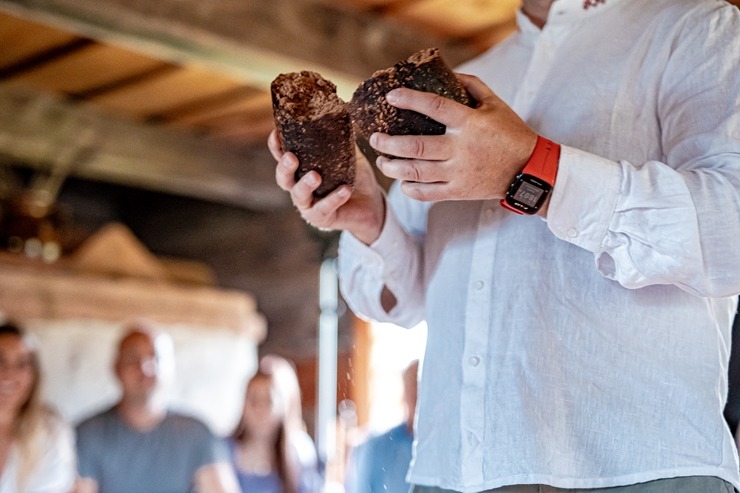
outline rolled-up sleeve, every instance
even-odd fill
[[[391,322],[404,327],[411,327],[423,320],[423,289],[421,279],[421,237],[419,229],[415,234],[409,231],[414,229],[411,223],[423,225],[425,221],[426,206],[422,204],[413,204],[411,200],[402,196],[395,184],[388,197],[388,204],[384,226],[380,236],[372,245],[367,246],[348,232],[344,232],[340,238],[339,255],[340,288],[345,299],[352,310],[360,316],[382,322]],[[388,312],[381,306],[381,294],[384,287],[388,288],[399,302]],[[399,220],[399,216],[407,221],[403,226]]]
[[[630,289],[657,284],[672,284],[700,296],[715,297],[731,296],[740,292],[740,249],[736,246],[740,233],[740,65],[740,49],[737,42],[738,17],[728,9],[712,21],[734,23],[737,30],[725,29],[722,35],[712,32],[711,22],[691,21],[680,29],[681,42],[674,44],[658,83],[657,108],[661,129],[661,159],[644,162],[614,161],[564,146],[548,215],[549,228],[557,237],[594,252],[598,272]],[[713,54],[697,61],[697,50]]]

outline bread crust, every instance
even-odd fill
[[[284,151],[293,153],[298,157],[299,167],[295,174],[296,181],[311,170],[317,171],[322,178],[322,182],[313,194],[317,197],[323,197],[344,183],[354,188],[355,172],[355,135],[347,105],[336,93],[336,86],[315,72],[303,71],[281,74],[271,84],[274,121],[281,138]]]
[[[446,129],[445,125],[417,112],[397,108],[387,103],[386,94],[395,88],[404,87],[437,94],[474,108],[476,103],[442,58],[437,48],[428,48],[412,55],[406,60],[402,61],[387,69],[377,71],[357,88],[349,104],[349,109],[357,135],[367,140],[373,132],[379,132],[395,135],[440,135],[445,133]]]
[[[477,104],[442,58],[437,47],[420,51],[389,68],[377,71],[357,88],[350,102],[346,103],[336,94],[336,85],[315,72],[307,71],[280,74],[271,84],[274,121],[282,141],[283,149],[297,155],[300,164],[295,174],[296,181],[312,169],[322,176],[322,182],[313,194],[322,198],[342,184],[354,187],[356,167],[355,148],[356,140],[363,152],[372,158],[376,154],[366,142],[372,133],[379,132],[395,135],[440,135],[446,133],[445,125],[417,112],[395,108],[387,102],[386,94],[393,89],[403,87],[434,93],[472,107]]]

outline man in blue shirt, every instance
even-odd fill
[[[370,438],[352,451],[347,468],[346,493],[408,493],[410,485],[406,481],[406,476],[412,457],[414,412],[416,407],[417,387],[418,360],[413,360],[403,372],[404,398],[406,410],[406,420],[382,434]]]
[[[171,411],[167,406],[166,391],[174,375],[174,348],[171,338],[147,321],[140,320],[128,327],[119,344],[115,364],[115,374],[121,386],[122,394],[120,401],[112,407],[82,422],[77,428],[77,444],[79,479],[77,493],[123,493],[146,492],[169,493],[236,493],[238,489],[225,444],[215,437],[206,425],[196,418]]]

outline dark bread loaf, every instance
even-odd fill
[[[349,104],[350,110],[356,133],[366,141],[374,131],[395,135],[443,135],[446,129],[444,125],[422,114],[408,110],[398,109],[387,102],[385,95],[394,88],[404,87],[437,94],[474,108],[476,103],[442,58],[437,48],[430,48],[415,53],[406,60],[402,61],[387,69],[377,71],[357,88]]]
[[[282,141],[283,149],[296,155],[300,163],[295,175],[297,180],[312,169],[316,171],[322,176],[322,182],[313,195],[323,197],[342,184],[354,186],[355,170],[355,136],[347,105],[337,94],[335,85],[314,72],[303,71],[292,73],[281,74],[272,81],[271,88],[274,120]]]

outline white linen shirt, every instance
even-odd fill
[[[722,415],[726,398],[731,327],[740,287],[740,14],[739,10],[716,0],[608,0],[604,1],[560,0],[554,2],[545,29],[539,30],[519,13],[519,32],[459,70],[479,76],[538,133],[564,145],[547,221],[506,212],[496,200],[423,203],[411,200],[392,186],[384,230],[370,248],[346,232],[340,237],[340,287],[350,307],[360,316],[410,326],[426,319],[429,331],[419,397],[414,460],[409,475],[410,482],[472,493],[509,484],[546,484],[563,488],[601,488],[685,475],[715,475],[740,488],[736,448]],[[384,284],[396,295],[399,304],[387,314],[379,303]]]

